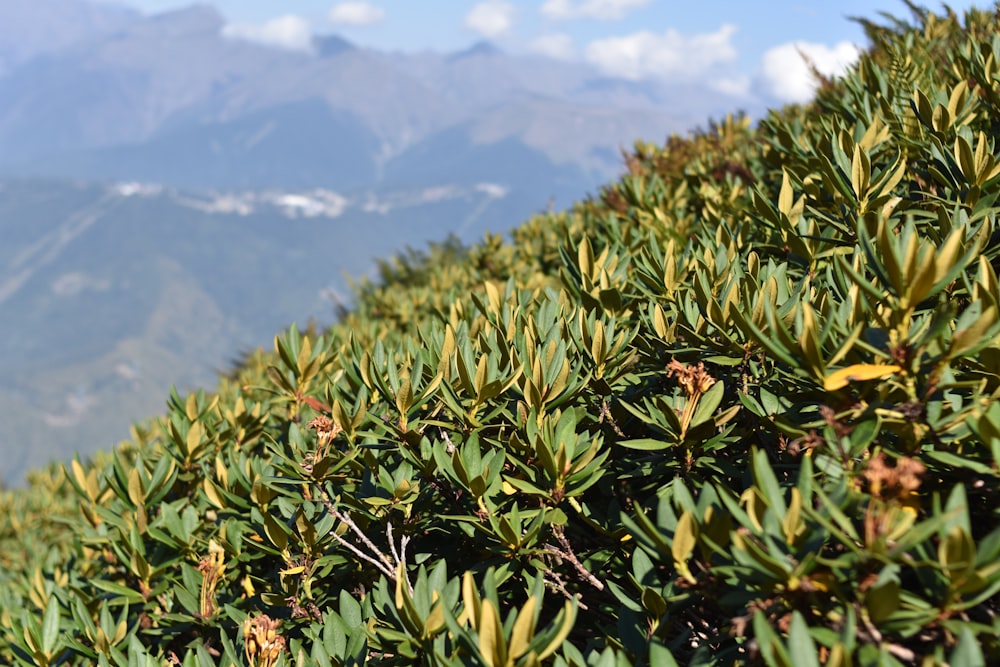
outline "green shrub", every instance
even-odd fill
[[[382,264],[382,283],[358,285],[358,305],[322,336],[291,329],[275,339],[275,352],[253,354],[211,394],[171,395],[168,412],[108,457],[39,476],[27,491],[3,493],[0,661],[14,664],[431,665],[983,665],[1000,663],[1000,401],[1000,324],[997,131],[1000,126],[1000,25],[995,14],[973,10],[963,17],[915,12],[916,24],[865,25],[873,46],[844,80],[825,83],[815,103],[774,112],[756,127],[734,117],[660,148],[638,143],[622,180],[567,213],[535,217],[513,233],[463,250],[450,242]]]

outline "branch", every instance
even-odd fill
[[[324,488],[317,485],[322,496],[323,503],[332,516],[346,524],[362,542],[377,558],[363,552],[360,548],[346,540],[335,531],[330,533],[336,541],[361,559],[374,565],[384,574],[394,581],[397,575],[390,567],[393,563],[392,559],[380,551],[349,516],[339,511]]]
[[[570,563],[581,577],[599,591],[604,591],[605,585],[599,579],[583,566],[575,554],[569,542],[566,538],[563,530],[561,526],[555,526],[552,531],[562,548],[558,548],[552,545],[545,545],[545,550]]]

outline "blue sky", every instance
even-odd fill
[[[674,0],[364,0],[216,0],[212,3],[227,17],[226,35],[265,42],[283,48],[308,48],[310,34],[335,32],[360,45],[389,51],[455,51],[486,38],[513,52],[538,52],[560,58],[587,62],[608,74],[633,79],[656,77],[669,80],[708,82],[711,87],[740,96],[763,91],[779,101],[803,101],[810,92],[807,70],[802,66],[800,53],[806,53],[821,71],[835,75],[856,57],[856,47],[865,45],[863,31],[848,16],[880,19],[880,11],[907,17],[906,5],[897,0],[841,0],[837,2],[790,0],[681,2]],[[187,5],[191,0],[116,0],[151,13]],[[950,5],[960,11],[974,3],[961,0]]]

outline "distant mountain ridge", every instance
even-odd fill
[[[0,0],[0,75],[19,64],[42,54],[60,50],[77,43],[102,37],[122,28],[139,19],[141,15],[137,12],[120,6],[75,0]]]
[[[451,129],[464,127],[466,150],[511,139],[540,152],[554,165],[574,165],[588,175],[588,186],[603,181],[618,171],[617,149],[639,137],[658,139],[672,131],[683,131],[714,111],[731,108],[731,101],[705,90],[698,108],[669,109],[670,89],[662,85],[610,80],[586,66],[530,55],[511,55],[484,41],[456,53],[388,54],[361,48],[336,35],[316,36],[312,53],[285,51],[223,36],[224,18],[205,4],[148,17],[78,0],[32,0],[37,7],[71,5],[96,15],[91,30],[34,58],[16,60],[0,78],[0,172],[48,176],[120,178],[105,165],[124,162],[144,173],[143,161],[159,165],[157,176],[172,185],[191,186],[191,181],[172,180],[172,174],[191,172],[165,145],[197,141],[216,155],[202,162],[198,185],[218,188],[261,181],[240,146],[226,144],[227,136],[264,133],[290,109],[304,110],[310,105],[328,107],[325,113],[313,107],[311,117],[293,120],[299,132],[324,138],[314,144],[272,144],[267,158],[276,171],[293,170],[297,162],[340,162],[328,175],[382,165]],[[40,46],[25,44],[18,53],[39,52]],[[49,14],[36,10],[38,21],[52,21]],[[190,145],[178,153],[191,156]]]

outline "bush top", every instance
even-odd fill
[[[1000,331],[997,230],[1000,27],[993,12],[930,14],[884,26],[863,22],[873,45],[844,80],[825,82],[814,104],[774,111],[755,127],[735,116],[660,147],[640,142],[626,158],[627,174],[569,212],[533,217],[506,240],[492,236],[469,248],[448,242],[382,262],[379,282],[358,285],[358,305],[327,332],[289,330],[276,337],[274,353],[254,353],[212,393],[172,394],[166,415],[142,427],[112,455],[37,475],[29,492],[4,494],[1,660],[19,664],[246,664],[625,665],[629,664],[974,665],[998,662],[1000,392]]]

